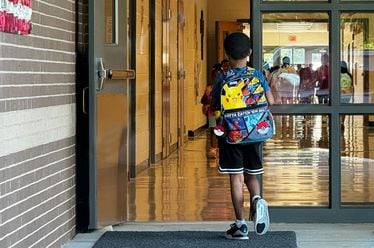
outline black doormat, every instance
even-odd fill
[[[251,247],[258,248],[297,248],[296,236],[295,232],[289,231],[271,231],[264,235],[259,236],[252,232],[249,233],[249,240],[227,240],[222,232],[196,231],[158,232],[146,231],[148,232],[130,231],[108,231],[102,235],[100,239],[95,243],[94,248],[140,248],[144,247],[149,248],[190,248],[194,247],[215,248],[225,248],[229,247],[242,248],[247,248]]]

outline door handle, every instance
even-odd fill
[[[107,74],[109,79],[114,80],[120,80],[135,79],[135,70],[128,69],[122,70],[115,70],[109,69]]]
[[[123,80],[134,79],[136,74],[135,70],[127,69],[105,69],[103,62],[103,58],[99,58],[98,71],[99,84],[97,90],[99,91],[103,89],[104,85],[104,81],[105,79],[114,80]]]
[[[168,71],[166,75],[166,80],[167,80],[171,81],[172,79],[172,75],[171,71]]]
[[[90,88],[88,87],[84,87],[83,89],[82,104],[83,102],[82,107],[82,109],[84,114],[87,114],[86,105],[86,91]]]

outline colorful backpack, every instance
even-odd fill
[[[255,69],[247,67],[247,70],[243,73],[239,75],[235,74],[230,75],[223,79],[220,98],[221,106],[221,117],[220,121],[223,128],[223,132],[219,132],[220,127],[214,132],[217,134],[224,134],[227,142],[231,144],[240,144],[260,142],[264,141],[272,137],[275,133],[275,127],[273,117],[269,109],[264,89],[259,78],[254,76]]]

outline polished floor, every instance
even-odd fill
[[[231,203],[228,175],[222,175],[217,172],[217,160],[207,158],[207,132],[203,131],[195,137],[188,140],[183,148],[173,153],[166,159],[142,172],[133,180],[129,182],[127,221],[224,221],[233,219],[233,211]],[[264,147],[264,159],[263,194],[271,206],[306,206],[310,207],[329,206],[329,179],[330,175],[329,162],[329,128],[327,116],[298,116],[290,117],[278,116],[276,121],[278,127],[276,136],[267,142]],[[363,125],[360,118],[349,116],[344,120],[351,125],[342,129],[341,170],[342,181],[341,186],[342,204],[374,205],[374,156],[370,151],[374,149],[371,140],[373,130]],[[248,212],[248,193],[244,203]]]

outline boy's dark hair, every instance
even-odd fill
[[[225,38],[224,43],[224,48],[227,55],[236,60],[245,58],[249,55],[251,48],[251,41],[249,37],[245,34],[241,32],[235,32],[230,34]]]

